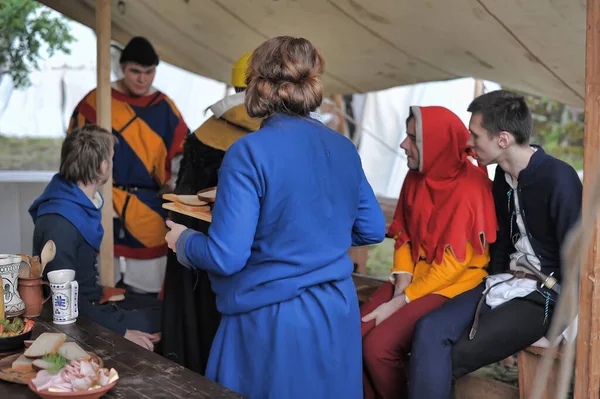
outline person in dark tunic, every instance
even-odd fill
[[[165,357],[200,374],[204,374],[212,342],[220,322],[220,315],[216,307],[215,298],[206,270],[191,270],[180,265],[175,254],[170,251],[168,255],[166,274],[164,284],[164,292],[162,337],[160,350]],[[226,97],[210,107],[213,115],[192,134],[187,137],[176,183],[175,194],[194,194],[204,188],[216,186],[218,172],[226,151],[236,140],[260,128],[260,121],[249,117],[244,106],[245,74],[251,53],[247,53],[239,59],[232,69],[232,83],[237,93]],[[175,222],[204,233],[208,232],[209,223],[176,213],[171,213],[171,219]]]

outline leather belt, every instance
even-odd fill
[[[510,270],[505,273],[512,274],[512,277],[506,280],[500,281],[491,286],[483,292],[482,296],[478,304],[471,329],[469,335],[469,339],[472,340],[475,336],[477,331],[481,309],[485,301],[488,292],[496,286],[514,279],[529,279],[538,282],[538,278],[534,275],[523,271],[516,271]]]

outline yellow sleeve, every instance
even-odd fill
[[[471,245],[467,242],[465,260],[461,263],[455,258],[450,248],[446,248],[441,264],[432,264],[428,272],[416,280],[414,280],[406,288],[404,292],[409,301],[413,301],[424,296],[438,291],[446,287],[455,282],[471,263],[474,257],[474,252]],[[486,265],[488,258],[485,254],[475,257],[482,257],[487,260],[482,266]]]
[[[391,270],[392,275],[398,273],[407,273],[412,275],[414,272],[415,263],[413,262],[410,243],[406,243],[399,248],[395,250],[394,255],[393,269]]]

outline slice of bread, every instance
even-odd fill
[[[66,340],[66,335],[62,333],[42,333],[24,353],[27,358],[39,358],[51,354],[55,354],[61,346]]]
[[[32,359],[29,359],[22,355],[12,363],[12,369],[19,372],[23,372],[23,373],[32,371]]]
[[[33,369],[38,370],[46,370],[50,368],[51,366],[51,364],[44,360],[40,359],[34,359],[32,363]]]
[[[59,354],[65,358],[70,361],[77,360],[87,360],[92,357],[75,342],[67,342],[62,345],[58,350],[58,354]]]

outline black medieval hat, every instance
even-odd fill
[[[143,37],[138,36],[131,39],[121,53],[119,63],[134,62],[144,66],[151,66],[158,65],[159,61],[158,55],[149,41]]]

